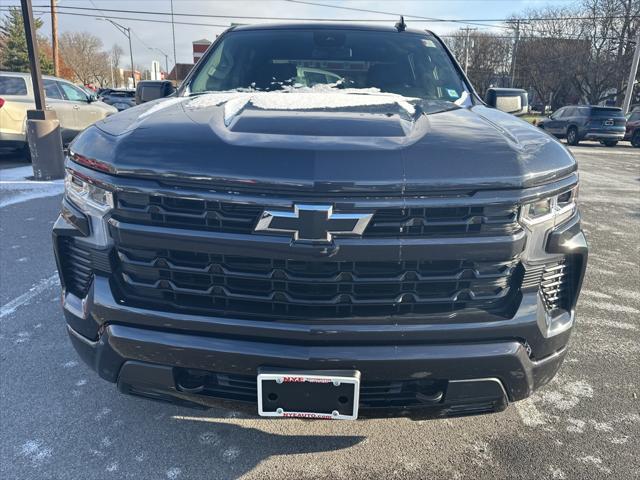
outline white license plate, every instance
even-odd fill
[[[258,412],[260,416],[267,417],[323,419],[332,420],[357,420],[359,398],[360,376],[359,371],[279,371],[270,369],[259,373],[257,379],[258,401]]]

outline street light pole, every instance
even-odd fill
[[[134,90],[136,88],[135,71],[133,56],[132,51],[132,46],[131,39],[130,30],[131,29],[127,28],[127,33],[129,44],[130,53],[131,67],[131,75],[133,82],[133,86]]]
[[[107,21],[113,25],[122,33],[127,37],[129,43],[131,66],[131,75],[133,83],[133,87],[136,88],[135,73],[133,55],[132,50],[131,35],[131,31],[129,27],[126,27],[108,18],[100,17],[99,16],[98,20],[103,20]]]
[[[629,110],[632,98],[635,81],[637,74],[640,61],[640,33],[636,36],[635,46],[635,50],[630,73],[623,105],[623,114],[627,114]]]
[[[177,85],[178,79],[177,63],[176,54],[175,33],[174,19],[173,4],[173,0],[171,0],[171,22],[172,28],[173,44],[173,48],[174,74],[174,78]]]

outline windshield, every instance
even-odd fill
[[[270,30],[238,31],[228,33],[209,55],[190,83],[190,94],[221,91],[242,90],[271,91],[314,88],[357,89],[375,89],[404,96],[453,102],[462,98],[466,92],[465,86],[445,51],[437,39],[427,33],[423,35],[408,33],[330,29],[268,29]]]
[[[591,117],[622,117],[624,116],[622,110],[619,108],[594,107],[591,108]]]

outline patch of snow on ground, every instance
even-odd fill
[[[34,463],[40,463],[52,456],[52,449],[45,446],[41,440],[29,440],[21,446],[20,455],[29,459]]]
[[[35,181],[30,179],[33,175],[33,168],[29,165],[25,166],[5,169],[0,169],[0,208],[30,200],[40,198],[58,195],[63,193],[64,187],[63,180],[45,181]]]

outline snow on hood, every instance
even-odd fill
[[[184,97],[173,97],[162,99],[157,101],[144,111],[140,114],[138,118],[141,119],[156,113],[173,105],[181,102],[187,99]]]
[[[343,89],[337,89],[329,85],[317,85],[312,87],[286,87],[281,91],[262,92],[258,91],[236,91],[205,93],[196,97],[185,103],[185,107],[191,109],[205,108],[224,104],[224,120],[226,125],[230,124],[236,115],[248,105],[265,110],[311,110],[334,109],[353,107],[382,106],[397,105],[410,116],[415,115],[415,108],[412,102],[419,102],[419,98],[407,97],[397,94],[381,92],[378,88],[357,89],[353,88]]]

